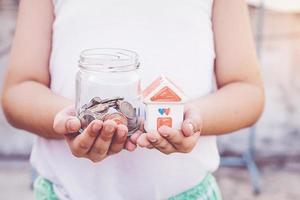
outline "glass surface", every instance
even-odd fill
[[[91,50],[86,50],[81,53],[79,64],[79,70],[76,77],[76,109],[78,114],[83,104],[88,104],[91,99],[95,97],[100,97],[101,99],[105,99],[118,97],[122,97],[136,108],[136,111],[139,112],[140,102],[139,96],[140,94],[140,78],[138,72],[139,65],[138,56],[135,52],[122,49],[89,49]],[[112,108],[109,112],[115,112]]]

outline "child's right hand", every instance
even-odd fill
[[[75,116],[75,110],[73,105],[62,110],[56,114],[54,121],[53,128],[56,133],[64,135],[67,142],[71,150],[73,155],[77,157],[84,157],[89,159],[94,162],[98,162],[104,159],[109,155],[118,153],[124,148],[132,152],[137,146],[128,139],[127,140],[128,131],[127,127],[123,124],[117,125],[113,120],[108,120],[104,122],[100,120],[95,120],[89,124],[89,125],[80,135],[78,132],[81,126],[80,120]]]

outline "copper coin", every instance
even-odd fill
[[[118,124],[122,124],[126,126],[127,126],[128,122],[126,117],[121,113],[117,112],[109,114],[108,114],[104,116],[104,121],[108,120],[112,120],[114,121]]]

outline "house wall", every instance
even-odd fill
[[[172,124],[174,128],[180,128],[181,124],[183,120],[183,114],[184,108],[183,104],[148,104],[145,109],[146,113],[146,116],[145,129],[149,131],[152,130],[157,130],[157,119],[160,117],[171,117],[172,119]],[[169,115],[165,114],[166,113],[162,114],[159,111],[159,109],[170,109],[170,111]]]

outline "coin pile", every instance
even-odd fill
[[[136,112],[136,108],[135,108],[128,102],[124,100],[124,98],[119,97],[107,99],[102,99],[98,97],[95,97],[90,100],[88,104],[84,104],[79,111],[78,116],[81,122],[81,132],[94,120],[96,119],[104,121],[109,120],[114,120],[118,124],[123,124],[128,127],[128,134],[129,136],[138,130],[140,125],[138,119]],[[115,111],[109,112],[110,107]]]

